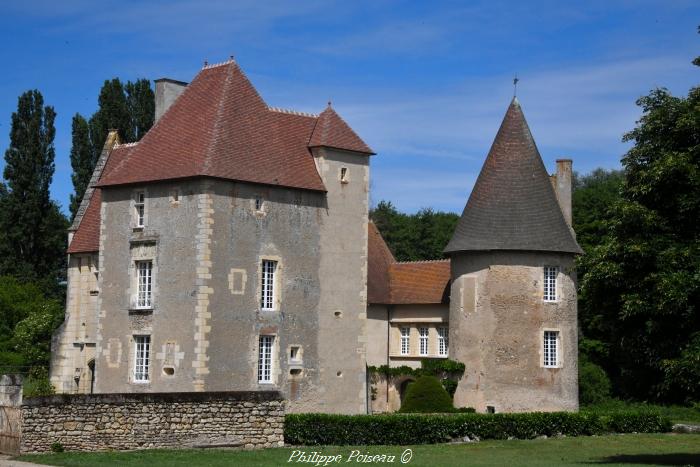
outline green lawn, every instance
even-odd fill
[[[432,445],[410,446],[412,458],[408,465],[437,467],[446,466],[502,466],[535,465],[539,466],[586,465],[700,465],[700,435],[658,434],[629,434],[592,437],[532,440],[494,441],[454,445]],[[154,467],[163,466],[230,466],[234,465],[259,466],[296,465],[288,461],[295,450],[305,451],[308,456],[315,451],[327,456],[339,454],[343,456],[340,463],[327,465],[358,465],[356,461],[346,462],[353,451],[357,450],[364,454],[397,456],[392,465],[401,465],[400,458],[406,447],[363,446],[358,448],[348,447],[316,447],[280,448],[255,451],[217,450],[160,450],[117,453],[69,453],[23,456],[19,460],[62,466],[108,466],[121,465]],[[301,466],[313,466],[315,463],[297,463]]]

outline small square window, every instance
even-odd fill
[[[297,362],[301,360],[300,357],[300,347],[298,346],[291,346],[290,349],[290,361]]]

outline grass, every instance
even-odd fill
[[[700,465],[700,435],[662,434],[629,434],[555,439],[499,441],[485,441],[476,443],[445,445],[425,445],[405,447],[386,446],[336,447],[307,447],[279,448],[254,451],[219,450],[159,450],[124,452],[90,453],[63,453],[21,456],[18,460],[60,466],[108,466],[121,465],[154,467],[165,466],[220,466],[243,465],[247,466],[316,465],[315,463],[297,463],[288,461],[295,450],[305,451],[308,456],[315,451],[327,456],[340,454],[343,458],[339,463],[327,465],[359,464],[354,460],[347,462],[353,450],[372,455],[396,455],[393,465],[402,465],[399,458],[406,449],[412,449],[411,466],[460,466],[467,465],[490,466],[518,466],[522,465],[553,466],[590,464],[597,465]]]
[[[700,403],[693,406],[668,406],[651,404],[640,402],[627,402],[615,399],[593,405],[582,406],[581,411],[593,411],[599,413],[603,413],[627,410],[650,411],[657,412],[669,418],[675,423],[700,424]]]

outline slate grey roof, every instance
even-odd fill
[[[508,109],[451,240],[445,250],[446,254],[464,251],[505,250],[544,251],[574,253],[583,253],[564,218],[548,175],[518,101],[515,97]]]

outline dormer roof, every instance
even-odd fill
[[[505,250],[544,251],[574,253],[583,253],[565,220],[548,175],[517,98],[513,98],[493,143],[454,233],[445,251],[450,254],[463,251]]]
[[[335,111],[329,103],[328,107],[319,115],[309,143],[309,147],[326,147],[339,149],[361,153],[362,154],[371,155],[376,154],[365,143]]]

